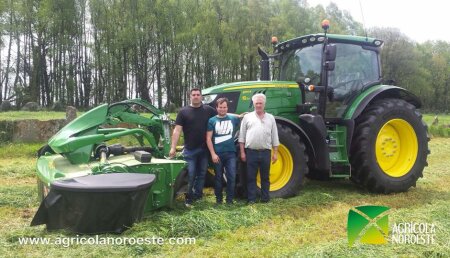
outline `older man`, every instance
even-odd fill
[[[270,183],[269,177],[270,171],[270,162],[276,162],[279,142],[277,127],[274,116],[264,111],[266,100],[265,94],[255,94],[252,98],[254,107],[254,111],[245,115],[242,121],[239,137],[240,149],[240,153],[242,161],[247,161],[247,181],[248,203],[253,204],[256,200],[256,176],[259,168],[261,181],[261,202],[268,202],[270,199],[269,195]],[[273,148],[272,155],[270,154]]]

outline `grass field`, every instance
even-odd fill
[[[65,119],[66,113],[64,112],[46,112],[42,111],[38,112],[22,111],[11,111],[7,112],[0,112],[0,121],[3,120],[11,121],[14,120],[33,119],[37,119],[41,121],[45,121],[55,119]]]
[[[439,125],[450,125],[450,115],[446,114],[424,114],[423,117],[424,122],[430,125],[432,124],[436,116],[437,116],[439,121]]]
[[[206,198],[187,211],[180,202],[175,210],[161,210],[146,216],[144,220],[120,235],[100,235],[104,237],[122,238],[127,237],[160,237],[166,240],[173,237],[187,237],[196,239],[195,244],[185,245],[156,244],[144,245],[82,245],[74,243],[68,247],[61,245],[19,245],[19,237],[45,237],[57,242],[58,237],[70,237],[77,238],[77,234],[61,231],[47,232],[44,226],[34,227],[29,226],[38,206],[35,174],[34,169],[35,151],[39,148],[39,144],[0,145],[0,253],[2,257],[30,256],[91,257],[167,256],[178,257],[224,257],[229,256],[246,257],[273,256],[306,257],[316,256],[323,257],[450,257],[450,138],[433,138],[430,143],[431,154],[428,159],[429,165],[425,170],[423,178],[419,179],[417,186],[404,193],[385,195],[371,194],[346,180],[322,182],[316,181],[307,181],[300,195],[287,199],[275,199],[271,203],[248,206],[243,202],[239,202],[235,205],[215,208],[213,192],[208,188]],[[394,223],[407,222],[432,223],[436,224],[435,245],[396,244],[376,245],[357,244],[349,248],[346,233],[347,214],[350,208],[361,205],[383,205],[391,208],[389,215],[390,231]]]

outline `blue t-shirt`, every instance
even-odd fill
[[[207,131],[213,131],[212,140],[213,145],[216,153],[231,152],[236,152],[236,150],[233,137],[238,127],[239,127],[240,120],[237,116],[226,115],[225,117],[221,118],[217,116],[211,117],[208,122]]]

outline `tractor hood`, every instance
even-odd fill
[[[281,96],[286,100],[289,95],[291,100],[294,96],[299,94],[297,83],[290,81],[245,81],[247,82],[229,83],[223,84],[205,89],[203,91],[203,96],[204,104],[208,104],[215,107],[215,101],[219,98],[225,97],[229,99],[228,110],[229,113],[241,113],[251,111],[253,108],[251,101],[252,96],[257,93],[262,93],[266,95],[268,99],[273,98],[279,100]],[[265,108],[273,108],[274,103],[282,103],[279,101],[271,101]],[[292,91],[292,94],[287,92]]]
[[[283,87],[298,87],[296,83],[291,81],[246,81],[244,82],[226,83],[215,86],[202,90],[203,95],[218,94],[218,93],[233,92],[245,90],[260,89],[272,88]]]

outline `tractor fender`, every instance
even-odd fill
[[[275,119],[278,124],[289,127],[296,133],[298,134],[305,144],[307,153],[309,157],[310,162],[314,169],[321,170],[329,170],[330,164],[328,149],[326,143],[322,137],[311,137],[316,133],[323,134],[319,130],[313,129],[309,131],[307,125],[303,125],[302,120],[300,120],[300,125],[297,124],[285,118],[275,116]]]
[[[351,119],[353,120],[357,118],[369,104],[376,100],[380,99],[389,98],[393,98],[402,99],[410,103],[417,108],[421,108],[422,104],[420,100],[416,95],[409,91],[403,88],[395,86],[385,85],[379,85],[376,90],[371,92],[361,100],[356,102],[357,107],[351,115]]]

